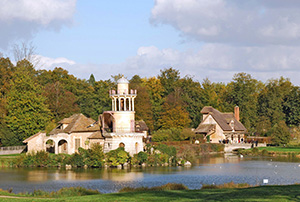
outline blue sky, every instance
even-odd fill
[[[299,77],[300,65],[300,1],[294,0],[249,0],[245,1],[231,0],[135,0],[126,1],[122,0],[103,1],[91,0],[87,1],[81,0],[0,0],[0,51],[6,56],[12,57],[11,50],[12,45],[22,41],[31,42],[36,48],[36,55],[41,59],[36,68],[45,69],[52,69],[57,66],[61,66],[77,77],[87,79],[92,72],[97,80],[104,79],[109,79],[111,75],[122,74],[130,78],[135,74],[145,77],[157,76],[161,69],[172,67],[181,71],[181,76],[190,75],[200,82],[206,78],[216,82],[229,82],[235,73],[244,72],[251,74],[254,78],[264,81],[282,76],[289,78],[296,85],[300,85]]]

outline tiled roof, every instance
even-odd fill
[[[89,132],[100,131],[100,127],[97,123],[96,125],[96,121],[90,118],[88,118],[82,114],[75,114],[67,118],[66,118],[62,120],[59,122],[57,123],[64,124],[68,124],[68,125],[65,129],[61,129],[57,128],[51,131],[49,134],[55,134],[65,132],[65,133],[82,132]]]
[[[36,133],[36,134],[29,137],[23,141],[23,143],[27,143],[32,139],[36,137],[42,133],[40,132]]]
[[[97,131],[95,132],[88,137],[90,139],[104,139],[104,138],[101,133],[100,131]]]

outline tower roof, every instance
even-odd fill
[[[129,82],[126,78],[125,79],[123,75],[122,78],[121,78],[116,82],[119,84],[128,84]]]

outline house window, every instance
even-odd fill
[[[80,146],[80,140],[81,139],[77,138],[75,140],[75,150],[78,151],[78,149]]]

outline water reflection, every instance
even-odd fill
[[[215,155],[213,156],[204,156],[198,159],[196,166],[190,167],[159,167],[135,168],[123,170],[117,169],[74,169],[70,170],[60,169],[49,169],[45,168],[35,169],[29,168],[25,169],[17,168],[6,168],[0,169],[0,188],[5,189],[13,188],[14,193],[29,191],[28,192],[38,189],[49,191],[57,190],[63,187],[81,186],[92,189],[97,189],[101,192],[115,192],[123,187],[128,186],[136,187],[143,186],[159,186],[170,182],[175,183],[183,183],[191,189],[197,189],[201,188],[202,184],[220,184],[233,181],[236,183],[248,183],[254,185],[261,184],[263,179],[268,179],[270,184],[291,184],[300,182],[300,161],[286,162],[290,159],[283,159],[266,157],[263,158],[243,157],[232,155]]]

